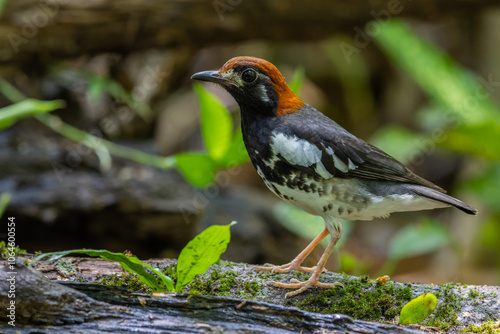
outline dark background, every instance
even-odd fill
[[[62,0],[58,1],[6,0],[0,22],[0,71],[2,77],[28,96],[40,99],[64,99],[67,107],[53,113],[67,123],[91,133],[129,147],[164,156],[203,148],[199,125],[199,107],[189,77],[197,71],[219,68],[228,59],[241,55],[257,56],[272,61],[289,80],[300,65],[307,75],[300,96],[359,137],[374,141],[380,132],[395,124],[419,132],[419,111],[434,106],[430,97],[406,74],[400,70],[366,33],[380,24],[400,18],[407,22],[417,35],[443,50],[459,64],[481,77],[500,82],[500,8],[497,1],[370,1],[328,2],[223,0],[219,1],[92,1]],[[18,245],[30,252],[63,250],[77,248],[103,248],[113,251],[129,250],[141,258],[160,257],[177,257],[183,246],[199,232],[211,224],[225,224],[237,219],[229,248],[222,258],[234,261],[283,264],[294,257],[309,242],[289,231],[276,214],[277,199],[265,187],[250,163],[230,171],[221,171],[215,184],[205,189],[197,189],[188,184],[176,170],[163,170],[114,157],[109,165],[83,145],[60,136],[34,119],[25,119],[0,132],[0,193],[11,192],[12,200],[0,226],[4,233],[8,216],[16,217]],[[397,280],[439,283],[452,280],[470,284],[499,284],[500,254],[499,208],[484,201],[484,195],[500,198],[500,191],[487,182],[481,186],[467,186],[468,182],[485,174],[498,163],[438,146],[421,148],[422,154],[408,166],[418,174],[432,181],[480,210],[480,216],[471,217],[452,209],[395,214],[388,219],[354,223],[340,251],[330,258],[329,270],[346,270],[350,273],[375,275],[387,260],[388,243],[404,225],[418,223],[422,217],[430,217],[447,227],[449,242],[435,251],[402,260],[390,274]],[[208,86],[234,113],[239,118],[236,103],[219,88]],[[110,82],[101,78],[111,79],[135,97],[140,104],[126,103]],[[359,46],[354,54],[348,54],[341,47],[346,43]],[[494,85],[490,98],[499,105],[500,89]],[[479,137],[477,145],[500,145],[499,137],[484,142]],[[309,261],[314,264],[321,252],[317,250]],[[10,105],[7,98],[0,96],[1,106]]]

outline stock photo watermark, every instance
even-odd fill
[[[47,26],[54,17],[58,14],[60,5],[65,3],[67,0],[55,0],[51,1],[41,0],[37,3],[36,9],[33,13],[24,15],[20,19],[21,27],[19,33],[9,32],[6,37],[9,41],[14,52],[18,53],[23,45],[27,44],[35,38],[38,34],[40,29]]]
[[[237,6],[238,6],[244,1],[242,0],[214,0],[212,3],[215,10],[221,22],[224,20],[224,14],[228,12],[233,12]]]
[[[16,262],[16,226],[15,217],[8,217],[7,228],[7,238],[6,247],[7,251],[6,262],[6,274],[5,279],[8,284],[7,298],[9,299],[7,310],[8,325],[15,326],[16,318],[16,287],[17,273],[15,264]]]

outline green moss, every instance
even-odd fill
[[[188,287],[188,293],[198,295],[211,295],[231,297],[238,297],[253,300],[258,296],[263,298],[263,285],[256,281],[246,281],[238,279],[239,273],[234,271],[229,271],[223,272],[219,271],[219,268],[215,268],[209,275],[202,275],[195,277],[194,281]]]
[[[169,265],[164,268],[163,269],[163,273],[172,279],[174,282],[175,283],[177,279],[177,273],[176,264],[172,264],[170,265]],[[161,265],[157,264],[157,267],[160,268],[160,266]]]
[[[132,273],[125,273],[121,274],[103,275],[98,275],[96,278],[95,284],[99,284],[107,286],[112,286],[123,287],[133,291],[137,291],[147,293],[151,293],[151,289],[147,285],[140,281],[136,275]]]
[[[369,284],[367,276],[357,279],[345,279],[340,282],[344,284],[344,288],[335,288],[322,290],[318,290],[318,294],[310,294],[299,301],[292,299],[288,299],[287,303],[308,311],[323,313],[342,313],[361,320],[392,321],[399,313],[403,305],[412,298],[411,285],[407,284],[403,285],[397,285],[391,282],[384,285],[380,284]]]
[[[8,246],[4,240],[3,240],[1,241],[0,242],[0,258],[3,259],[7,259],[12,256],[12,251],[15,253],[14,256],[18,256],[21,253],[26,253],[26,250],[18,247],[10,248]]]
[[[455,285],[451,283],[447,283],[442,285],[441,286],[441,291],[434,294],[439,298],[438,305],[433,314],[422,324],[425,326],[437,327],[442,330],[446,330],[453,326],[458,326],[462,325],[457,319],[457,314],[461,309],[461,302],[464,298],[457,294],[453,290],[454,288],[461,289],[459,285]]]
[[[230,271],[225,274],[222,274],[216,270],[211,272],[211,273],[209,278],[201,276],[196,276],[193,281],[188,287],[189,293],[197,295],[216,295],[227,296],[230,289],[230,284],[234,284],[235,280],[234,278],[235,276],[234,272]]]
[[[469,298],[475,299],[475,298],[479,297],[479,292],[475,289],[471,289],[468,294]]]
[[[245,292],[250,294],[253,296],[255,296],[259,291],[260,287],[257,281],[251,281],[249,282],[245,282],[244,286],[244,290]]]
[[[486,322],[481,325],[470,325],[463,329],[462,332],[466,332],[490,334],[499,334],[500,332],[500,322],[494,322],[490,320],[490,321]]]

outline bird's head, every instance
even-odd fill
[[[235,57],[226,62],[219,70],[211,71],[205,71],[194,74],[191,78],[196,80],[213,82],[225,88],[235,99],[238,103],[242,112],[248,112],[271,116],[282,116],[295,111],[306,105],[300,98],[293,93],[286,83],[283,77],[279,71],[274,65],[267,61],[262,59],[244,56],[246,57]]]

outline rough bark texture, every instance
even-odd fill
[[[199,48],[208,45],[239,42],[257,38],[275,41],[290,41],[320,39],[341,31],[354,34],[356,25],[363,29],[366,22],[373,19],[386,20],[394,16],[418,17],[429,19],[447,16],[465,15],[469,17],[486,6],[499,4],[496,0],[468,0],[452,1],[446,0],[404,1],[376,1],[358,0],[345,2],[313,0],[303,6],[303,1],[227,0],[147,1],[117,0],[83,1],[73,0],[17,0],[8,2],[0,23],[0,61],[7,62],[36,58],[41,61],[48,57],[66,57],[107,52],[126,52],[159,47],[195,46]]]
[[[266,274],[257,273],[246,266],[227,263],[213,266],[210,272],[201,277],[200,281],[207,281],[214,278],[214,271],[219,277],[230,272],[234,272],[231,288],[225,297],[216,296],[161,293],[153,295],[141,292],[135,292],[121,288],[84,283],[67,282],[67,280],[92,281],[96,279],[96,274],[108,274],[120,272],[119,265],[100,260],[66,258],[74,267],[74,271],[66,274],[49,262],[40,262],[35,265],[49,277],[66,280],[55,283],[37,271],[18,263],[11,268],[4,266],[0,271],[0,317],[8,321],[6,311],[11,299],[6,297],[11,286],[7,280],[15,272],[16,327],[3,327],[8,334],[10,329],[18,333],[61,333],[76,330],[87,333],[128,333],[138,331],[142,333],[158,333],[162,331],[192,333],[221,332],[252,333],[290,333],[294,332],[313,333],[420,333],[421,329],[390,324],[357,320],[345,315],[310,312],[289,305],[290,301],[284,298],[285,291],[266,284]],[[487,319],[497,320],[500,310],[499,287],[472,287],[454,288],[454,293],[461,298],[457,318],[465,325],[482,323]],[[233,297],[241,293],[241,285],[255,281],[260,287],[258,293],[252,296],[252,300]],[[411,291],[415,295],[431,291],[438,295],[442,288],[438,286],[430,286],[414,284]],[[312,295],[317,295],[319,289],[312,289],[293,299],[304,301]],[[170,266],[175,262],[171,260],[150,260],[160,267]],[[339,279],[340,275],[332,273],[325,273],[322,280],[329,281]],[[481,297],[472,299],[470,291],[476,291]],[[377,289],[376,283],[363,293]],[[209,282],[214,289],[220,282]]]

